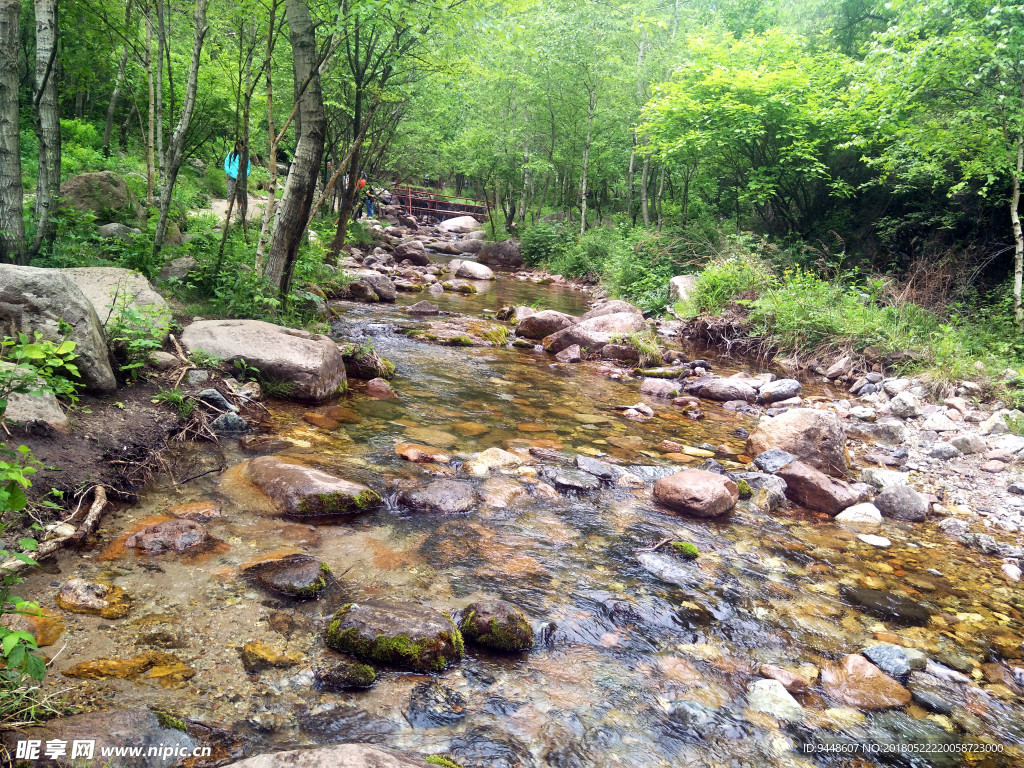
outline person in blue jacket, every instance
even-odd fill
[[[224,163],[224,170],[227,175],[227,198],[229,201],[234,198],[241,157],[244,150],[244,144],[241,140],[235,141],[234,150],[226,156]],[[245,176],[247,178],[251,171],[251,161],[248,161]]]

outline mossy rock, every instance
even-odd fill
[[[395,374],[395,365],[387,359],[379,355],[372,349],[368,350],[359,346],[350,346],[342,351],[347,377],[360,380],[370,380],[375,378],[392,379]]]
[[[451,337],[444,342],[447,346],[466,347],[473,346],[474,344],[473,340],[468,335],[460,334]]]
[[[686,559],[697,559],[699,556],[699,549],[692,543],[685,541],[675,541],[671,543],[673,550]]]
[[[316,670],[314,674],[314,681],[317,688],[322,691],[335,692],[356,689],[365,689],[373,686],[376,681],[376,673],[373,667],[363,663],[346,660]]]
[[[327,578],[331,573],[328,565],[311,556],[297,553],[279,559],[262,562],[249,567],[245,571],[246,575],[251,577],[260,585],[275,592],[297,598],[311,598],[319,596],[327,586]]]
[[[366,662],[386,665],[418,672],[438,672],[464,658],[463,636],[448,617],[427,607],[406,603],[367,602],[348,604],[336,612],[328,624],[326,632],[326,643],[333,649],[353,655]]]
[[[501,652],[519,652],[530,649],[534,643],[533,630],[525,614],[516,606],[508,602],[500,600],[477,601],[467,607],[460,625],[464,637],[467,642]]]
[[[373,510],[382,504],[382,499],[377,493],[363,485],[331,475],[323,471],[297,464],[292,464],[271,456],[255,458],[248,463],[248,478],[273,500],[280,511],[291,516],[309,518],[356,515]]]

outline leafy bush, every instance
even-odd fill
[[[716,314],[738,295],[764,287],[770,279],[770,274],[765,266],[753,257],[734,256],[710,265],[699,275],[688,300],[677,305],[676,312],[682,316],[694,316],[702,314]]]
[[[8,369],[5,373],[9,382],[12,377],[25,377],[25,367],[31,368],[42,381],[42,387],[73,403],[78,401],[77,392],[82,385],[78,368],[73,362],[77,357],[75,351],[76,343],[66,338],[56,343],[43,338],[41,333],[37,331],[31,341],[25,333],[19,333],[17,337],[6,337],[0,344],[0,358],[14,364],[15,370]],[[5,410],[7,402],[5,394],[2,404]],[[65,324],[65,331],[71,331]]]
[[[520,241],[521,253],[526,266],[534,267],[549,263],[561,255],[565,250],[568,238],[563,230],[547,224],[540,223],[525,230],[522,234]]]
[[[163,339],[170,327],[165,313],[159,308],[153,305],[139,308],[124,302],[106,326],[112,350],[120,371],[132,382],[137,380],[151,353],[161,349]]]

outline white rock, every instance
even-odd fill
[[[869,467],[862,470],[860,476],[860,481],[870,485],[879,490],[892,486],[902,486],[909,485],[909,475],[894,470],[890,470],[872,467]]]
[[[1021,581],[1022,572],[1020,567],[1011,563],[1005,563],[1001,566],[1001,570],[1004,576],[1010,581],[1015,583]]]
[[[841,523],[856,526],[864,527],[881,525],[883,520],[881,513],[875,505],[869,502],[865,502],[851,506],[836,516],[835,521]]]
[[[879,548],[890,548],[892,543],[888,538],[881,536],[870,534],[860,534],[856,537],[864,543]]]
[[[789,722],[800,722],[805,714],[803,708],[779,681],[771,679],[762,679],[751,683],[747,688],[747,702],[750,709],[770,715],[777,719]]]
[[[913,418],[921,415],[920,403],[915,395],[908,391],[903,390],[897,393],[892,399],[889,404],[890,412],[895,416],[902,418]]]
[[[958,425],[943,413],[935,413],[928,417],[923,424],[923,429],[939,432],[946,431],[955,431],[959,429]]]
[[[850,409],[850,415],[862,421],[872,422],[877,418],[877,414],[873,409],[862,406],[856,406]]]
[[[1003,416],[1001,413],[995,413],[981,424],[978,433],[984,436],[993,435],[1001,435],[1009,433],[1009,429]]]
[[[1005,434],[995,440],[992,447],[999,450],[1004,450],[1016,453],[1024,450],[1024,437],[1012,434]]]
[[[890,379],[883,382],[883,391],[891,397],[894,397],[907,389],[911,386],[911,380],[904,378],[899,378],[895,379]]]

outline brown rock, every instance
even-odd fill
[[[56,596],[56,603],[62,609],[77,613],[92,614],[111,619],[122,618],[128,614],[130,607],[130,601],[123,589],[108,584],[92,583],[78,578],[67,580]]]
[[[764,677],[776,680],[782,684],[784,688],[791,693],[803,693],[808,687],[808,681],[803,677],[791,671],[773,665],[765,664],[759,668],[759,674]]]
[[[168,508],[167,513],[175,517],[194,521],[200,523],[205,523],[221,517],[222,513],[221,507],[217,503],[208,500],[179,505]]]
[[[701,470],[685,470],[658,480],[654,485],[654,499],[673,510],[697,517],[712,518],[723,516],[733,509],[739,497],[737,484],[721,475]]]
[[[328,430],[332,430],[337,429],[341,425],[339,421],[335,420],[324,414],[312,412],[308,412],[302,416],[303,421],[320,428]]]
[[[754,457],[771,448],[781,448],[807,464],[823,472],[838,477],[844,476],[847,467],[846,452],[846,435],[844,427],[836,415],[812,409],[796,408],[760,423],[748,439],[746,453]]]
[[[366,391],[369,396],[379,399],[398,399],[398,396],[387,382],[383,379],[379,378],[375,378],[367,382],[366,387]]]
[[[137,550],[146,554],[160,554],[166,552],[180,553],[204,548],[211,542],[211,538],[202,524],[186,519],[178,519],[150,526],[132,534],[124,542],[125,547]]]
[[[582,361],[582,353],[579,345],[572,345],[555,354],[555,360],[562,363],[578,363]]]
[[[544,310],[528,316],[519,321],[516,327],[516,335],[520,337],[537,340],[553,334],[573,325],[577,322],[577,318],[567,314],[553,310]]]
[[[780,477],[787,482],[786,496],[792,501],[811,510],[820,511],[833,516],[837,515],[845,509],[859,502],[860,497],[848,483],[831,477],[803,462],[791,462],[776,473]]]
[[[294,651],[284,651],[261,642],[248,642],[243,645],[240,654],[243,665],[248,672],[252,673],[271,668],[284,668],[301,663],[301,657]]]
[[[395,453],[409,461],[416,463],[428,463],[432,462],[443,463],[447,463],[451,461],[451,457],[439,449],[424,445],[412,443],[400,443],[395,446]]]
[[[372,510],[381,504],[380,496],[365,486],[310,467],[285,462],[271,455],[250,460],[246,468],[249,479],[267,495],[282,513],[300,517],[313,517],[356,514]]]
[[[864,657],[859,654],[852,654],[845,657],[839,663],[829,662],[822,667],[821,678],[825,692],[829,697],[849,706],[868,711],[872,711],[903,707],[911,701],[911,693],[896,681],[888,676]]]

